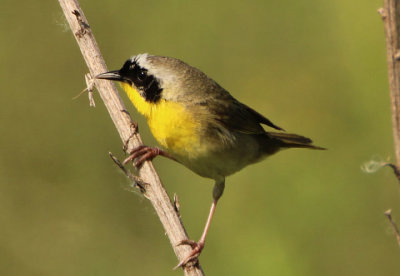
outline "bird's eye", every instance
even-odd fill
[[[138,72],[137,77],[139,81],[144,81],[146,79],[147,75],[146,70],[142,69]]]

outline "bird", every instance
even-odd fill
[[[124,160],[124,164],[133,160],[136,167],[140,167],[145,161],[150,160],[159,155],[169,158],[180,163],[202,177],[213,179],[215,182],[212,194],[213,199],[207,220],[200,239],[196,242],[192,240],[183,240],[178,245],[191,245],[192,251],[176,267],[181,267],[197,259],[204,247],[206,239],[217,204],[224,191],[226,177],[281,150],[291,148],[304,148],[320,150],[324,148],[313,145],[311,139],[300,135],[288,133],[255,110],[237,100],[226,90],[215,81],[200,70],[176,58],[163,56],[151,55],[146,53],[133,56],[126,61],[120,69],[99,74],[94,78],[99,79],[119,82],[137,111],[147,119],[147,123],[154,137],[161,147],[139,146],[131,151],[129,157]],[[276,130],[267,132],[262,125]]]

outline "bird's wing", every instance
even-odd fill
[[[247,111],[248,112],[252,114],[256,120],[260,123],[268,126],[275,129],[279,130],[284,131],[284,129],[278,126],[273,123],[268,119],[253,109],[243,104],[241,104]]]
[[[249,107],[243,104],[238,101],[225,91],[225,93],[220,93],[216,98],[214,94],[213,99],[209,101],[208,108],[211,113],[215,115],[214,119],[228,129],[244,133],[251,134],[255,134],[266,133],[261,124],[263,124],[278,130],[284,130],[274,124],[268,119],[256,111]]]

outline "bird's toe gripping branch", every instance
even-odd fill
[[[177,244],[177,246],[184,245],[189,245],[192,247],[192,251],[190,252],[188,256],[187,256],[173,268],[176,269],[184,266],[186,265],[190,262],[194,261],[195,265],[198,261],[197,260],[198,257],[201,253],[204,247],[205,243],[205,242],[201,240],[198,242],[196,242],[192,240],[183,240]]]
[[[166,152],[156,147],[151,147],[143,145],[136,148],[131,151],[129,156],[123,161],[124,166],[125,165],[129,162],[135,159],[138,159],[134,162],[134,166],[138,168],[139,167],[146,161],[149,161],[159,155],[169,158],[175,161],[177,160],[174,158]]]

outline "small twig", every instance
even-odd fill
[[[367,173],[374,173],[384,167],[388,167],[392,168],[393,171],[400,185],[400,171],[399,167],[392,163],[386,161],[371,159],[370,161],[366,162],[361,166],[361,170]]]
[[[386,19],[386,15],[387,16],[385,12],[384,8],[380,8],[376,11],[381,15],[382,20]]]
[[[74,100],[75,100],[81,96],[84,92],[88,91],[89,105],[91,107],[95,107],[95,103],[93,95],[94,86],[95,84],[93,79],[90,74],[91,73],[86,73],[85,76],[86,88],[82,90],[79,94],[72,98]]]
[[[133,185],[138,187],[143,195],[146,196],[146,189],[145,187],[150,184],[144,182],[140,177],[133,175],[130,171],[126,169],[120,161],[110,152],[109,151],[109,155],[114,162],[134,184]]]
[[[399,246],[400,248],[400,233],[398,228],[394,221],[393,221],[391,213],[391,209],[388,210],[384,213],[388,219],[392,227],[396,238]]]
[[[393,169],[393,171],[399,182],[400,184],[400,171],[399,167],[392,163],[385,163],[384,166],[387,166]]]

